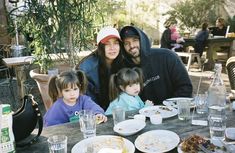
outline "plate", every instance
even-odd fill
[[[150,106],[143,108],[139,110],[139,113],[146,116],[146,117],[150,117],[151,115],[160,114],[161,114],[162,118],[167,118],[172,117],[178,114],[178,112],[175,108],[169,107],[169,108],[166,106],[161,105],[157,105],[155,106]]]
[[[164,105],[173,107],[177,109],[177,100],[186,99],[186,100],[190,100],[191,101],[191,105],[190,108],[194,108],[196,106],[194,100],[194,98],[182,97],[177,97],[175,98],[170,98],[163,101],[163,103]]]
[[[135,144],[136,148],[142,152],[155,153],[160,153],[167,152],[173,149],[179,144],[180,140],[179,136],[174,132],[166,130],[152,130],[154,131],[149,131],[138,136],[136,140],[135,139]]]
[[[97,136],[85,139],[81,141],[74,145],[71,151],[71,153],[82,153],[93,152],[93,150],[97,151],[97,153],[106,152],[108,151],[106,150],[112,150],[112,152],[123,153],[121,152],[129,153],[133,153],[135,152],[135,148],[133,143],[128,140],[124,138],[119,136],[108,135],[105,135],[101,136]],[[118,149],[119,148],[121,149]]]
[[[117,133],[123,136],[129,136],[134,134],[138,132],[143,129],[146,125],[147,124],[143,121],[142,120],[130,119],[131,120],[126,120],[119,123],[114,126],[113,130]]]

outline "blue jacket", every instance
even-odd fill
[[[145,106],[143,101],[141,100],[139,96],[131,96],[124,92],[122,92],[115,100],[111,102],[108,108],[105,112],[106,115],[112,114],[112,109],[118,106],[122,107],[126,110],[124,111],[137,110],[143,108]]]
[[[88,80],[88,85],[86,94],[91,97],[93,101],[94,101],[98,104],[99,104],[98,102],[99,100],[98,99],[100,91],[100,87],[98,71],[98,66],[99,62],[98,58],[94,53],[92,56],[88,56],[81,64],[80,62],[79,69],[82,70],[84,72]]]
[[[130,27],[135,29],[138,32],[140,40],[140,55],[141,61],[140,65],[135,65],[127,53],[125,56],[126,58],[125,60],[126,64],[130,67],[138,66],[142,69],[144,77],[144,86],[143,90],[140,95],[140,96],[143,101],[150,100],[155,104],[161,104],[165,99],[175,97],[191,97],[193,88],[192,84],[187,71],[181,60],[177,55],[177,54],[168,49],[160,48],[151,48],[150,42],[146,34],[141,30],[135,27]],[[119,33],[125,32],[123,28]]]

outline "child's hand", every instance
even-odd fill
[[[148,100],[145,101],[145,106],[153,106],[154,105],[152,101]]]
[[[96,123],[99,124],[103,122],[106,122],[107,121],[107,117],[105,115],[101,114],[96,114]]]

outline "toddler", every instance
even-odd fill
[[[138,95],[140,92],[143,86],[142,72],[141,69],[137,68],[124,68],[120,70],[119,71],[119,72],[115,74],[112,74],[110,79],[109,94],[110,99],[113,100],[110,104],[108,108],[105,113],[106,115],[111,114],[112,114],[112,109],[117,106],[121,106],[122,107],[127,111],[131,110],[135,110],[143,108],[143,107],[153,105],[152,101],[146,100],[145,105]]]
[[[91,100],[91,98],[85,95],[82,94],[85,93],[85,92],[87,84],[87,80],[85,74],[81,71],[68,71],[66,72],[62,72],[60,75],[52,77],[49,82],[49,94],[52,99],[54,103],[51,108],[50,107],[44,116],[44,126],[48,126],[66,123],[69,122],[78,121],[79,119],[79,111],[82,110],[89,110],[93,111],[96,115],[97,119],[100,122],[106,122],[108,118],[104,115],[104,111],[101,107]]]

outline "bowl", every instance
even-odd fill
[[[235,140],[235,128],[226,128],[225,133],[225,134],[228,139]]]
[[[146,125],[147,124],[143,121],[134,119],[131,119],[127,120],[120,122],[114,126],[113,130],[120,135],[125,136],[129,136],[134,134],[142,130]]]

